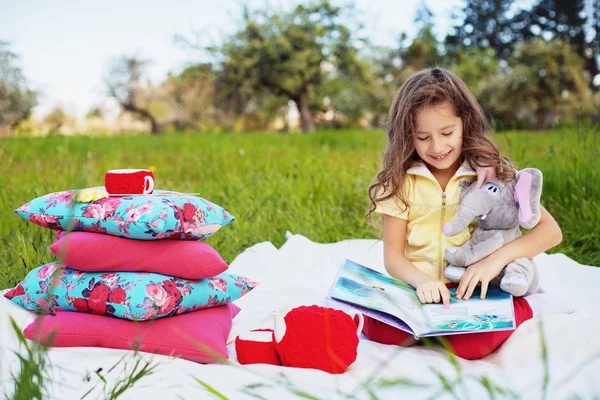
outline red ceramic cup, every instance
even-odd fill
[[[114,170],[109,170],[105,175],[105,189],[111,196],[120,195],[143,194],[152,194],[154,187],[154,176],[152,171],[144,169],[118,169]]]

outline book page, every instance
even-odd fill
[[[421,306],[426,316],[429,333],[436,333],[452,331],[464,331],[473,332],[491,330],[497,330],[514,329],[514,314],[512,296],[495,286],[489,286],[486,295],[486,299],[480,300],[480,287],[476,288],[470,299],[466,301],[456,299],[456,288],[449,289],[451,295],[450,308],[445,310],[441,304],[428,304]]]
[[[347,259],[330,294],[331,298],[347,302],[390,314],[404,321],[415,333],[422,332],[422,326],[426,323],[426,319],[415,291],[410,285],[348,260]]]
[[[328,297],[333,299],[389,314],[401,320],[412,329],[416,337],[481,331],[515,329],[512,296],[497,287],[489,287],[485,301],[480,299],[479,288],[476,288],[471,298],[467,301],[456,299],[455,288],[449,289],[451,297],[449,309],[445,309],[442,304],[422,304],[418,298],[415,289],[403,282],[346,259]],[[390,323],[384,319],[375,317],[383,322]]]

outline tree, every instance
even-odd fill
[[[402,64],[404,68],[410,67],[415,71],[442,64],[445,60],[440,53],[439,47],[439,43],[432,30],[432,26],[426,26],[420,33],[406,50],[401,55]]]
[[[403,48],[402,42],[406,37],[401,37],[400,48],[398,52],[402,69],[409,69],[411,73],[422,69],[439,65],[443,63],[444,59],[441,53],[441,45],[433,32],[433,14],[425,2],[423,1],[415,13],[414,22],[418,29],[416,37],[408,47]]]
[[[28,118],[31,114],[32,109],[37,105],[37,94],[29,88],[20,68],[14,64],[19,57],[8,49],[8,43],[0,40],[0,125],[6,125],[15,127],[22,121]]]
[[[600,0],[594,0],[592,9],[593,17],[591,27],[593,31],[593,35],[591,35],[590,40],[592,47],[593,58],[595,59],[596,65],[600,65]],[[600,89],[600,83],[599,86]]]
[[[104,118],[104,114],[101,108],[96,106],[97,107],[93,107],[86,113],[85,118],[88,119],[93,119],[97,118],[102,119]]]
[[[406,34],[399,34],[397,41],[398,45],[394,48],[380,47],[375,47],[371,49],[370,60],[371,69],[376,83],[370,87],[373,94],[374,100],[371,110],[377,125],[383,126],[389,110],[391,99],[393,99],[394,95],[405,79],[402,73],[402,55],[405,50],[404,43],[406,39]]]
[[[567,43],[557,39],[547,42],[541,39],[536,40],[516,46],[513,53],[508,59],[508,67],[501,73],[494,75],[480,91],[480,100],[486,109],[490,111],[496,120],[511,126],[519,124],[524,127],[533,127],[539,129],[548,129],[560,119],[580,115],[590,115],[594,113],[594,100],[589,85],[589,78],[583,71],[583,61]]]
[[[322,106],[322,99],[317,96],[318,89],[332,75],[331,70],[335,71],[335,77],[343,76],[361,80],[366,68],[358,59],[357,41],[352,29],[343,24],[346,8],[333,6],[329,0],[323,0],[319,3],[308,5],[299,5],[290,12],[273,12],[269,10],[250,11],[244,8],[242,29],[214,50],[221,60],[218,80],[219,96],[229,99],[236,96],[241,105],[259,101],[262,96],[271,95],[282,100],[284,106],[291,99],[296,105],[300,114],[300,123],[302,131],[309,132],[315,130],[312,113]]]
[[[558,39],[571,45],[584,61],[584,68],[592,79],[599,73],[600,63],[600,0],[538,0],[529,8],[520,10],[513,15],[512,7],[514,0],[467,0],[460,17],[455,17],[456,23],[451,33],[446,37],[445,42],[448,52],[455,62],[464,49],[473,48],[485,49],[492,48],[499,60],[506,61],[517,44],[529,42],[538,38],[547,41]],[[591,79],[590,87],[594,89]]]
[[[396,47],[391,49],[383,48],[375,48],[371,63],[376,82],[370,89],[373,107],[373,112],[377,115],[376,119],[383,119],[387,114],[391,100],[398,89],[408,78],[421,69],[430,67],[443,65],[446,60],[442,53],[441,44],[433,33],[432,12],[423,1],[415,13],[414,22],[417,28],[417,34],[413,42],[407,45],[407,35],[403,33],[399,35]]]
[[[496,74],[499,68],[499,63],[492,48],[482,49],[474,48],[470,48],[459,53],[456,63],[451,68],[467,85],[473,94],[477,97],[485,83]]]
[[[547,41],[553,39],[559,39],[569,44],[584,61],[584,68],[592,78],[599,73],[600,54],[597,42],[600,35],[598,31],[598,11],[594,12],[594,7],[585,7],[590,0],[540,0],[529,10],[524,10],[515,16],[515,20],[520,22],[520,31],[524,41],[539,37]],[[586,30],[589,30],[590,38],[586,39]],[[596,0],[596,8],[600,7],[600,2]]]
[[[166,99],[169,104],[169,109],[165,124],[166,123],[172,124],[177,130],[199,130],[201,121],[214,118],[217,111],[214,106],[215,88],[215,74],[211,64],[195,64],[185,68],[180,74],[169,74],[166,79],[161,85]]]
[[[51,111],[44,117],[43,121],[47,126],[50,134],[56,134],[60,133],[60,130],[67,121],[67,116],[61,107],[56,107]]]
[[[151,123],[151,134],[161,133],[163,127],[151,112],[148,107],[151,100],[149,93],[149,86],[144,78],[146,68],[149,62],[135,57],[122,57],[113,65],[109,73],[105,79],[105,83],[107,87],[108,94],[116,100],[124,111],[130,112],[140,117],[145,120]]]
[[[349,79],[341,77],[339,78],[330,79],[320,87],[321,98],[325,99],[323,110],[325,116],[329,112],[335,112],[335,117],[333,123],[335,127],[348,126],[356,126],[363,117],[373,113],[378,104],[377,89],[375,82],[369,79],[368,83],[362,81]],[[343,119],[344,125],[340,124]]]
[[[503,59],[510,55],[514,40],[514,26],[511,26],[511,20],[507,13],[514,0],[467,0],[462,10],[463,18],[455,16],[456,23],[453,28],[451,33],[446,36],[445,41],[446,48],[451,57],[456,58],[462,49],[470,47],[484,49],[489,47],[493,48],[499,58]]]

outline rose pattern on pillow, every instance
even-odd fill
[[[197,280],[190,280],[153,273],[137,272],[83,272],[67,267],[60,267],[56,262],[41,266],[29,272],[25,279],[14,288],[5,293],[5,297],[31,311],[48,314],[52,314],[58,311],[77,311],[133,320],[144,320],[167,317],[227,304],[245,295],[255,287],[257,283],[241,275],[225,272],[214,277]]]
[[[195,240],[207,238],[236,218],[221,207],[205,199],[195,196],[175,192],[155,190],[153,195],[146,195],[102,198],[88,203],[73,202],[73,198],[77,190],[69,190],[45,195],[37,198],[19,207],[15,213],[31,222],[43,227],[55,230],[69,230],[101,233],[141,240],[174,239],[186,239]]]

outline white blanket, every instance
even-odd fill
[[[598,322],[600,301],[600,269],[582,265],[561,254],[542,254],[535,258],[540,271],[542,285],[546,291],[559,293],[577,307],[576,313],[568,315],[552,314],[523,323],[498,351],[482,360],[475,361],[459,360],[460,375],[443,350],[420,347],[404,348],[379,344],[361,337],[357,360],[345,374],[335,376],[316,370],[287,368],[265,365],[242,366],[237,363],[233,342],[228,346],[231,364],[225,365],[203,365],[159,355],[143,355],[144,359],[160,363],[153,374],[143,378],[124,394],[122,398],[219,398],[197,381],[205,382],[225,397],[233,399],[272,399],[313,397],[321,399],[351,398],[355,399],[384,398],[398,399],[403,394],[415,398],[484,398],[491,397],[482,379],[525,398],[542,398],[544,390],[548,398],[597,397],[600,393],[597,372],[600,368],[600,326]],[[279,250],[269,242],[256,244],[239,255],[230,266],[231,271],[245,275],[261,283],[256,289],[236,302],[243,310],[235,319],[231,337],[250,329],[272,327],[271,312],[278,311],[284,314],[295,306],[322,303],[343,259],[348,258],[376,269],[383,270],[382,243],[374,240],[350,240],[329,244],[317,244],[300,235],[292,235]],[[81,398],[88,390],[93,389],[88,398],[104,398],[103,393],[114,385],[115,381],[126,376],[121,367],[105,373],[123,357],[133,353],[128,351],[90,348],[57,348],[48,352],[52,367],[51,398],[64,399]],[[18,342],[7,320],[12,315],[22,329],[35,317],[2,297],[0,303],[0,392],[11,393],[13,386],[10,373],[18,370],[18,360],[14,353],[18,348]],[[540,320],[543,324],[548,361],[546,370],[542,361]],[[105,389],[94,372],[102,367],[108,383]],[[444,389],[444,379],[453,385],[454,393]],[[89,381],[82,380],[87,373],[90,377]],[[544,387],[544,376],[549,380]],[[462,381],[452,384],[461,376]]]

